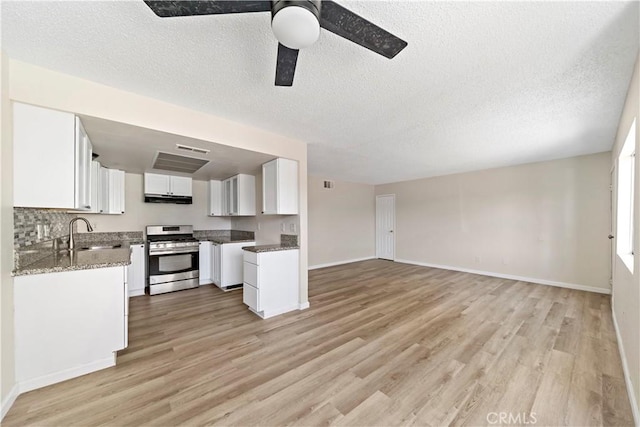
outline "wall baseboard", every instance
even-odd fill
[[[2,402],[0,418],[1,421],[8,412],[14,403],[17,398],[19,394],[19,388],[18,384],[14,384],[12,388],[9,393]]]
[[[73,378],[77,377],[96,371],[110,367],[115,366],[115,355],[106,358],[100,359],[84,365],[49,374],[19,382],[18,384],[19,392],[23,393],[57,383]]]
[[[626,355],[621,337],[617,320],[615,313],[613,301],[612,300],[611,306],[613,322],[617,340],[619,353],[621,358],[626,387],[634,419],[634,423],[636,426],[640,425],[640,417],[638,405],[635,396],[635,392],[631,380]]]
[[[611,294],[611,290],[609,289],[570,283],[553,281],[541,279],[498,273],[486,271],[476,270],[458,267],[434,264],[414,261],[401,259],[396,259],[395,262],[428,267],[462,272],[500,278],[512,280],[521,281],[538,284],[572,289],[604,294]]]
[[[129,293],[129,297],[133,297],[138,296],[145,295],[145,289],[141,289],[143,290],[130,290]]]
[[[312,270],[329,267],[337,266],[351,263],[369,260],[375,259],[377,257],[373,256],[369,256],[371,257],[367,257],[347,260],[329,263],[313,265],[308,267],[308,270]]]
[[[306,309],[310,307],[310,305],[308,301],[307,301],[303,303],[299,303],[298,309],[301,310],[302,310]]]

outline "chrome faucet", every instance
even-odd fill
[[[75,247],[73,229],[73,224],[79,220],[83,220],[86,223],[88,232],[92,232],[94,230],[93,229],[89,222],[86,218],[82,217],[76,217],[71,220],[69,224],[69,247],[68,245],[69,251],[73,251]]]

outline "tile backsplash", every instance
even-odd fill
[[[14,208],[14,249],[18,249],[38,243],[50,240],[68,235],[68,224],[76,215],[59,210],[24,208]],[[40,235],[38,235],[38,228],[40,228]]]

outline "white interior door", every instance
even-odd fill
[[[376,257],[381,259],[394,260],[395,256],[395,195],[382,195],[376,197]]]

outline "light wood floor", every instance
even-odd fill
[[[321,425],[491,425],[502,413],[511,413],[511,424],[562,425],[633,425],[611,318],[609,296],[455,272],[374,260],[310,272],[310,309],[262,321],[242,306],[241,292],[224,293],[211,286],[159,296],[132,298],[130,309],[130,347],[118,355],[118,366],[19,396],[2,425],[69,425],[160,426],[213,424],[238,426]]]

